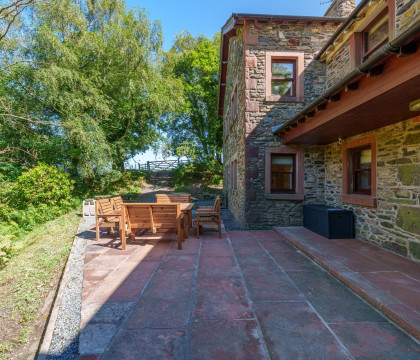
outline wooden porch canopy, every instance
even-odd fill
[[[410,111],[410,103],[420,99],[420,77],[419,22],[410,32],[402,36],[387,44],[375,54],[337,84],[329,89],[319,98],[310,104],[306,108],[283,125],[273,128],[273,132],[281,136],[283,144],[327,144],[359,134],[415,117],[420,115],[420,111]]]

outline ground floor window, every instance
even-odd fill
[[[230,185],[231,190],[236,191],[237,189],[238,178],[237,171],[238,163],[237,156],[236,154],[232,157],[231,162],[231,187]]]
[[[376,138],[374,135],[366,137],[343,143],[343,188],[342,201],[359,205],[372,206],[376,206]]]
[[[303,149],[297,149],[285,147],[267,147],[265,153],[265,197],[269,199],[290,200],[303,200]]]

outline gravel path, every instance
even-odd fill
[[[78,233],[75,237],[73,251],[70,256],[69,260],[70,264],[67,279],[62,279],[66,282],[61,303],[59,308],[58,315],[55,325],[52,339],[47,359],[55,360],[62,359],[78,359],[78,347],[82,294],[82,289],[85,253],[87,242],[86,240],[90,233],[86,231],[94,222],[94,218],[81,220]]]

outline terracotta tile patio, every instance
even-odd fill
[[[133,244],[127,242],[127,251],[121,251],[119,241],[113,236],[101,238],[99,242],[90,239],[86,255],[81,328],[79,343],[80,359],[219,359],[391,359],[419,359],[420,345],[328,273],[273,231],[233,231],[225,233],[220,240],[216,233],[206,231],[198,240],[192,233],[180,252],[176,248],[175,233],[150,234]]]

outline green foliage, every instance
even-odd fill
[[[223,180],[222,164],[216,160],[211,161],[201,161],[190,163],[185,165],[181,165],[175,170],[175,174],[174,176],[176,191],[185,191],[189,185],[196,183],[204,187],[209,186],[220,186]]]
[[[182,84],[184,104],[178,107],[176,112],[171,113],[167,126],[168,137],[171,143],[173,152],[179,156],[185,155],[192,159],[196,159],[200,161],[206,161],[210,159],[217,159],[220,163],[223,143],[223,132],[222,119],[217,112],[217,104],[219,65],[220,37],[218,33],[211,40],[202,35],[195,37],[186,32],[179,34],[170,51],[166,54],[167,62],[166,70],[171,76],[175,76]]]
[[[42,205],[46,206],[62,208],[68,208],[71,203],[71,195],[73,188],[73,182],[63,170],[51,165],[41,163],[32,169],[20,175],[17,179],[7,190],[5,197],[7,205],[16,209],[26,209],[30,207],[36,208]]]
[[[176,80],[171,77],[161,77],[163,60],[161,27],[159,22],[152,23],[144,10],[127,9],[123,0],[82,0],[77,2],[70,0],[54,0],[47,2],[35,2],[30,16],[22,16],[22,31],[19,36],[25,36],[25,41],[16,41],[5,50],[6,69],[0,81],[0,112],[11,116],[0,116],[0,154],[9,161],[19,162],[32,166],[39,161],[63,165],[72,175],[81,177],[87,183],[99,178],[112,169],[121,168],[126,159],[156,144],[159,138],[159,121],[166,112],[173,111],[176,105],[182,103]],[[17,61],[16,66],[6,66]]]

